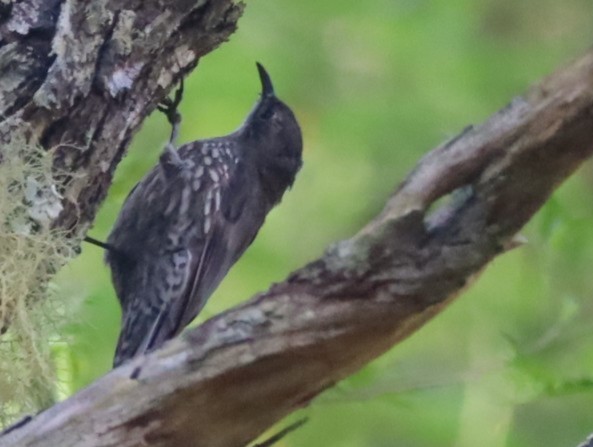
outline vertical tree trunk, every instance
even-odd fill
[[[57,192],[64,197],[60,214],[51,220],[51,224],[78,234],[83,233],[92,221],[110,185],[113,173],[132,137],[146,117],[177,81],[193,69],[200,58],[226,40],[236,28],[243,5],[231,0],[175,0],[113,1],[37,0],[5,1],[0,9],[0,137],[3,148],[15,143],[15,135],[33,145],[39,145],[52,155],[54,172],[62,174],[56,186]]]

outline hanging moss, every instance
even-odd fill
[[[49,287],[49,280],[74,254],[72,241],[67,239],[62,231],[51,229],[51,223],[62,210],[61,197],[57,190],[58,178],[52,171],[51,157],[40,148],[12,135],[10,145],[3,145],[0,162],[0,425],[5,425],[24,412],[33,412],[53,402],[55,379],[50,353],[50,342],[58,322],[63,321],[66,307],[56,296],[56,291]]]

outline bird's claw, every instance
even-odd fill
[[[165,115],[172,127],[170,139],[171,144],[175,145],[181,121],[181,115],[178,110],[178,107],[182,100],[184,88],[183,78],[181,79],[179,85],[172,98],[165,98],[157,105],[157,109]]]

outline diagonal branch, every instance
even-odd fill
[[[286,280],[240,306],[214,318],[152,353],[113,371],[78,394],[35,417],[30,422],[0,438],[0,446],[82,445],[87,446],[136,446],[145,445],[229,447],[245,445],[279,419],[307,403],[318,394],[380,355],[443,310],[495,256],[512,247],[514,235],[549,198],[552,191],[592,154],[593,139],[593,50],[574,63],[550,77],[479,126],[470,129],[426,155],[389,201],[381,214],[352,238],[333,245],[324,256],[290,275]],[[432,203],[451,192],[450,200],[433,212],[426,213]]]
[[[9,6],[0,9],[0,142],[0,164],[5,147],[19,136],[50,151],[56,172],[70,174],[56,187],[64,198],[63,210],[52,225],[81,235],[92,222],[111,182],[112,176],[132,137],[146,117],[180,79],[194,68],[201,57],[216,48],[234,32],[243,9],[242,2],[230,0],[201,0],[190,2],[183,0],[135,0],[78,2],[71,0],[4,0]]]

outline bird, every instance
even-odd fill
[[[270,76],[260,63],[256,63],[262,87],[261,95],[244,122],[237,130],[225,136],[191,142],[176,148],[173,142],[180,119],[173,118],[177,111],[167,114],[174,127],[170,143],[166,145],[156,166],[135,185],[126,199],[104,246],[106,250],[105,260],[111,271],[112,282],[122,310],[121,328],[113,363],[117,367],[130,359],[154,349],[180,333],[201,311],[209,298],[230,269],[252,243],[270,210],[280,202],[285,192],[291,188],[302,165],[302,136],[300,127],[292,110],[276,96]]]

